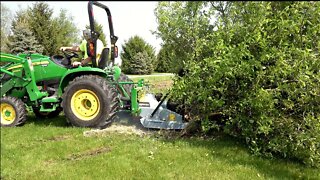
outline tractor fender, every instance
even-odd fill
[[[82,75],[99,75],[99,76],[107,78],[108,76],[108,74],[103,70],[98,68],[86,67],[78,67],[80,68],[76,68],[68,70],[64,76],[62,77],[59,85],[58,94],[61,97],[63,93],[65,88],[73,79]]]

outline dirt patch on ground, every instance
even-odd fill
[[[68,139],[69,139],[73,136],[67,135],[60,135],[62,136],[57,136],[46,139],[49,141],[60,141]]]
[[[61,141],[66,140],[72,138],[72,136],[70,135],[61,135],[52,137],[48,138],[39,140],[42,142],[55,141]]]
[[[105,153],[112,151],[110,147],[102,147],[100,148],[94,149],[81,153],[77,154],[73,154],[67,157],[66,159],[69,160],[79,160],[90,157]]]

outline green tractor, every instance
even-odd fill
[[[22,125],[26,120],[27,111],[25,105],[30,106],[37,117],[56,117],[62,110],[69,121],[73,126],[103,128],[111,122],[119,108],[123,108],[129,110],[135,114],[139,114],[139,109],[137,101],[137,90],[143,86],[143,79],[135,84],[126,77],[117,66],[112,66],[117,55],[117,48],[116,43],[118,38],[114,34],[110,10],[104,5],[97,2],[88,2],[88,8],[91,32],[93,39],[93,46],[95,51],[96,41],[99,35],[95,32],[93,23],[94,19],[92,11],[92,5],[95,5],[106,10],[108,17],[110,33],[111,51],[108,47],[103,50],[101,57],[99,61],[92,57],[92,65],[87,67],[81,67],[73,68],[71,65],[71,59],[79,56],[75,53],[71,52],[64,52],[64,56],[58,55],[50,57],[37,54],[25,54],[13,55],[1,53],[0,56],[1,61],[7,64],[1,68],[1,126],[15,126]],[[109,59],[109,50],[111,54]]]
[[[1,79],[1,127],[9,127],[23,125],[27,119],[27,108],[32,109],[35,115],[40,118],[57,116],[63,111],[68,122],[75,126],[81,127],[104,128],[108,126],[115,118],[118,112],[129,112],[135,116],[142,115],[141,122],[143,126],[150,128],[165,128],[182,129],[185,125],[180,114],[168,110],[165,106],[164,99],[159,103],[153,95],[148,95],[150,98],[144,102],[138,102],[138,91],[144,87],[143,78],[137,82],[131,81],[127,76],[122,73],[120,68],[114,65],[115,58],[118,56],[118,50],[116,44],[118,37],[114,35],[111,13],[108,7],[98,2],[93,1],[89,1],[88,7],[91,35],[93,38],[92,46],[95,53],[96,49],[96,41],[100,35],[94,29],[93,5],[103,9],[107,12],[109,25],[111,48],[104,48],[99,60],[94,56],[92,58],[92,65],[73,68],[71,64],[71,58],[78,58],[78,54],[64,51],[64,56],[60,55],[55,55],[51,57],[31,53],[15,55],[0,53],[0,62],[6,64],[1,67],[0,81]]]

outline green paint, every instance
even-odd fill
[[[137,90],[134,88],[132,88],[131,95],[131,109],[133,114],[135,114],[138,110],[139,108],[137,98]]]
[[[58,106],[58,104],[53,104],[53,102],[51,106],[46,105],[48,106],[45,107],[44,105],[46,103],[41,104],[40,108],[40,112],[50,112],[55,111]]]
[[[11,115],[11,112],[7,110],[5,112],[5,116],[8,117]]]
[[[9,75],[11,79],[1,85],[1,96],[6,95],[22,98],[27,95],[29,100],[26,105],[32,105],[40,108],[40,112],[50,112],[55,110],[60,104],[63,91],[70,81],[79,76],[91,74],[100,76],[105,78],[116,87],[118,87],[119,97],[122,95],[131,101],[132,113],[137,114],[140,112],[137,97],[138,92],[144,84],[143,78],[137,82],[118,82],[121,74],[121,69],[117,66],[106,68],[103,70],[99,68],[89,67],[87,66],[69,69],[53,60],[49,57],[38,54],[33,54],[29,55],[25,54],[20,54],[16,56],[10,54],[0,53],[0,62],[8,62],[10,63],[1,67],[1,73]],[[48,92],[40,90],[42,89],[38,82],[39,82],[56,79],[60,80],[59,84],[57,97],[48,97]],[[122,85],[126,84],[135,84],[136,87],[132,89],[131,98]],[[124,101],[120,100],[120,106],[124,107]],[[38,100],[42,100],[39,103]]]
[[[121,70],[118,66],[114,66],[113,68],[114,76],[114,80],[116,81],[120,78],[121,72]]]

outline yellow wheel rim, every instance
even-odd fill
[[[8,125],[13,123],[16,118],[16,112],[14,108],[11,104],[5,103],[1,103],[0,109],[1,111],[1,124]]]
[[[74,94],[71,99],[71,109],[75,116],[82,120],[87,121],[94,119],[98,114],[100,110],[100,102],[96,94],[93,92],[89,90],[85,89],[81,89],[74,93]]]

